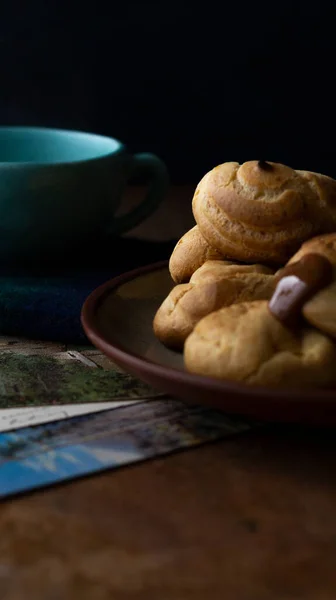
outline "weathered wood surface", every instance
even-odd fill
[[[336,600],[336,444],[332,432],[303,431],[293,428],[274,428],[269,432],[260,431],[172,456],[43,491],[27,497],[1,503],[0,508],[0,600],[193,600]],[[74,349],[59,345],[1,339],[1,355],[8,363],[8,352],[13,356],[34,354],[67,365],[78,364],[83,379],[83,372],[105,373],[112,366],[93,348]],[[140,230],[139,237],[157,239],[158,231],[161,238],[170,239],[176,232],[176,222],[182,234],[190,222],[186,203],[186,220],[171,221],[166,218],[173,206],[177,216],[180,199],[176,194],[174,204],[165,203],[158,216],[150,218]],[[44,375],[38,384],[41,396],[48,397],[54,387]],[[13,393],[13,383],[7,382],[1,399]],[[18,406],[25,387],[20,384],[14,395]],[[184,199],[186,190],[180,190]],[[155,226],[159,217],[160,227]]]
[[[99,351],[92,347],[74,347],[61,344],[1,337],[0,342],[0,408],[9,408],[31,406],[109,401],[116,397],[120,399],[124,399],[156,394],[149,387],[123,372]]]
[[[98,476],[2,504],[0,508],[0,590],[2,600],[171,600],[203,600],[208,597],[214,600],[334,600],[336,591],[336,515],[336,446],[332,435],[281,431],[253,433],[187,452]]]

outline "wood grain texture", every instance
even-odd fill
[[[242,600],[334,600],[336,585],[336,540],[335,483],[336,449],[332,434],[291,429],[250,434],[217,444],[45,491],[22,499],[3,503],[0,509],[0,586],[2,600],[72,600],[143,599],[150,600],[222,598]]]
[[[29,496],[2,502],[0,506],[0,599],[5,600],[203,600],[209,597],[214,600],[334,600],[336,587],[336,444],[332,433],[283,427],[241,436],[215,444],[42,491]],[[93,349],[82,350],[83,356],[105,369],[106,361]],[[143,237],[154,237],[158,234],[151,224],[152,216],[142,230]],[[187,227],[177,220],[171,228],[181,228],[181,236]],[[0,346],[10,346],[14,340],[1,339]],[[57,351],[67,353],[78,349],[59,347]],[[32,348],[30,342],[23,342],[20,350]],[[166,215],[169,207],[166,203],[161,214]],[[53,345],[48,351],[52,354],[57,349]],[[167,228],[166,240],[172,236]],[[40,352],[47,347],[43,342]]]

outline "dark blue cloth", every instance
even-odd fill
[[[26,338],[75,343],[87,343],[80,321],[80,314],[83,303],[90,292],[109,279],[134,268],[169,258],[175,242],[155,243],[124,239],[119,239],[113,246],[97,249],[85,258],[84,264],[75,259],[66,265],[54,265],[46,272],[36,272],[26,269],[13,269],[6,271],[3,267],[0,277],[0,331],[1,335],[28,337]]]

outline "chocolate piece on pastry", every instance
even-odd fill
[[[235,304],[212,313],[201,320],[187,339],[184,348],[184,356],[185,366],[188,371],[205,376],[263,386],[296,387],[320,387],[329,386],[336,383],[336,346],[329,337],[308,325],[291,328],[284,326],[278,319],[274,318],[269,310],[267,301],[257,301],[245,303]]]
[[[336,340],[336,233],[316,237],[304,243],[297,253],[291,258],[287,266],[276,274],[279,279],[288,268],[296,265],[305,258],[313,254],[318,255],[328,261],[332,267],[331,281],[325,285],[305,302],[302,307],[302,313],[305,319],[312,325]]]

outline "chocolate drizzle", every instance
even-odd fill
[[[331,263],[322,255],[310,253],[304,256],[300,261],[288,265],[278,272],[279,280],[272,297],[269,302],[268,306],[270,311],[274,317],[287,326],[294,326],[300,316],[303,305],[321,289],[327,286],[331,282],[333,275],[333,271]]]
[[[269,162],[263,160],[259,160],[258,163],[258,167],[263,170],[267,170],[270,171],[274,168],[273,167]]]

